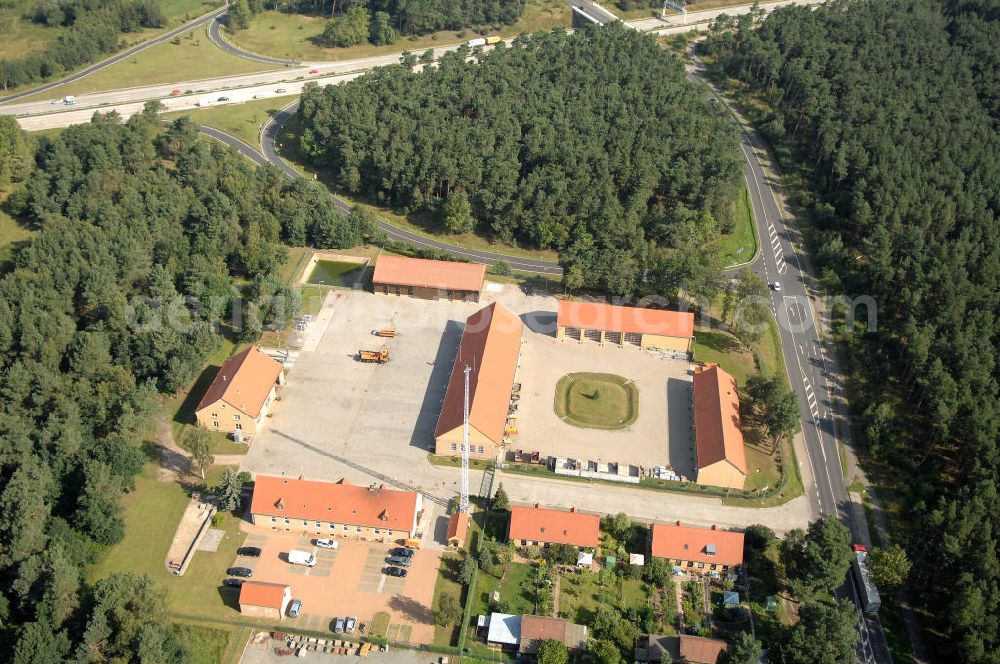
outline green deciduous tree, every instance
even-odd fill
[[[471,231],[476,224],[472,214],[472,209],[468,197],[464,191],[459,190],[454,192],[443,201],[441,214],[443,226],[451,233],[461,233]]]
[[[905,582],[911,570],[911,563],[905,550],[897,544],[884,548],[875,548],[868,555],[866,560],[868,569],[875,584],[879,589],[890,591],[900,588]]]
[[[472,582],[477,572],[478,568],[473,557],[468,554],[462,561],[460,566],[458,578],[461,585],[469,586]]]
[[[782,551],[786,566],[787,575],[797,589],[796,594],[805,595],[830,592],[844,582],[851,560],[851,534],[834,516],[826,516],[811,523],[805,533],[800,530],[793,530],[787,534],[782,546]]]
[[[458,598],[451,594],[444,594],[440,597],[437,610],[434,613],[435,623],[442,626],[452,626],[458,623],[462,617],[462,608]]]
[[[205,471],[214,461],[214,456],[211,450],[212,446],[212,441],[210,432],[200,427],[192,426],[194,427],[187,427],[182,435],[181,442],[182,447],[190,453],[193,464],[204,480],[205,475]]]
[[[33,165],[34,155],[34,143],[28,134],[22,130],[12,115],[0,116],[0,191],[6,190],[10,183],[24,180],[28,175]]]
[[[322,35],[323,40],[332,46],[339,47],[346,47],[362,43],[369,38],[369,30],[370,18],[368,9],[363,6],[351,6],[344,15],[333,18],[327,24]]]
[[[370,25],[369,36],[369,40],[372,44],[379,45],[386,45],[391,44],[398,40],[399,34],[391,24],[391,17],[389,13],[384,11],[376,11],[372,16]]]
[[[250,22],[253,16],[248,0],[233,0],[228,15],[228,24],[231,30],[243,30],[249,27]]]
[[[726,650],[721,653],[718,659],[718,664],[759,664],[762,652],[762,645],[747,632],[738,632],[729,642]]]
[[[538,664],[567,664],[569,658],[568,649],[564,643],[555,639],[544,639],[538,648],[537,655]]]
[[[616,644],[612,641],[604,639],[592,639],[588,645],[588,652],[598,664],[622,664],[623,661],[621,652]]]
[[[813,603],[809,602],[802,605],[799,611],[799,621],[780,639],[774,642],[770,650],[772,660],[777,664],[843,664],[853,661],[853,647],[859,637],[856,627],[857,611],[850,603],[829,604]]]

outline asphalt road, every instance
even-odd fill
[[[302,63],[296,61],[272,58],[246,51],[230,44],[221,34],[222,25],[225,14],[219,14],[213,19],[209,25],[208,30],[209,39],[220,49],[234,56],[250,60],[274,65],[291,66],[299,65]]]
[[[458,247],[415,233],[396,227],[382,220],[378,220],[378,225],[390,239],[441,251],[453,256],[487,264],[504,261],[514,270],[523,272],[544,274],[556,276],[561,275],[562,270],[557,262],[532,259],[508,255],[497,252],[482,251]],[[266,122],[261,131],[260,141],[264,158],[289,176],[294,178],[303,176],[282,159],[279,153],[280,145],[275,143],[281,126],[298,111],[299,102],[297,101],[283,108]],[[338,207],[345,211],[350,211],[351,205],[338,197],[331,194]]]
[[[52,89],[65,84],[76,81],[118,62],[126,59],[152,46],[168,41],[176,36],[189,31],[210,21],[214,22],[228,12],[228,5],[206,14],[159,36],[136,45],[109,58],[88,67],[66,78],[51,82],[23,92],[0,98],[0,104],[9,102]]]

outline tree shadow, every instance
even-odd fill
[[[189,389],[183,401],[174,416],[173,421],[179,424],[193,424],[195,421],[195,409],[203,396],[221,368],[221,366],[209,365],[201,372],[196,380]]]
[[[419,602],[411,598],[401,595],[394,595],[389,601],[388,605],[391,610],[398,612],[412,621],[424,624],[433,624],[433,612],[430,607]]]

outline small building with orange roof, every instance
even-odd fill
[[[600,543],[600,518],[596,515],[580,513],[574,507],[568,511],[543,508],[536,504],[532,506],[512,506],[508,540],[519,546],[547,546],[551,544],[562,544],[579,547],[596,548]]]
[[[498,303],[493,303],[470,316],[467,320],[454,363],[435,431],[435,454],[459,456],[462,452],[465,393],[465,367],[469,366],[469,457],[495,460],[505,441],[513,385],[519,364],[523,323],[516,315]]]
[[[696,483],[742,490],[746,480],[747,468],[743,434],[741,430],[740,407],[735,378],[716,365],[710,364],[696,370],[693,380],[694,426],[697,472]]]
[[[252,523],[256,526],[268,527],[272,530],[310,534],[328,538],[336,537],[367,541],[390,542],[394,540],[413,538],[416,534],[423,507],[421,493],[390,489],[380,485],[356,486],[343,479],[338,482],[328,482],[273,476],[258,475],[255,479],[250,510]]]
[[[460,300],[478,302],[484,283],[486,268],[485,264],[409,258],[400,256],[380,255],[376,261],[373,276],[373,289],[376,294],[406,295],[428,299],[445,298],[451,300]]]
[[[448,545],[457,549],[463,547],[467,536],[469,524],[470,514],[463,512],[456,512],[449,517],[449,522],[447,534],[447,539]]]
[[[690,352],[693,337],[694,313],[644,308],[618,306],[595,302],[561,301],[558,309],[556,335],[557,339],[588,340],[619,345],[628,345],[674,351]]]
[[[227,359],[222,366],[203,396],[195,410],[196,419],[199,425],[210,430],[228,433],[254,434],[262,429],[266,420],[268,410],[276,395],[277,386],[284,383],[283,365],[263,352],[259,347],[251,346],[242,352]]]
[[[271,583],[247,580],[240,586],[239,603],[240,611],[244,615],[272,620],[282,620],[292,599],[291,587],[284,584]]]
[[[652,523],[651,552],[652,556],[663,559],[673,566],[683,571],[702,573],[716,572],[720,574],[728,572],[731,567],[743,564],[744,536],[742,532],[721,530],[715,527],[703,528],[682,525],[680,521],[673,524]]]

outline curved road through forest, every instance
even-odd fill
[[[42,85],[23,92],[0,98],[0,104],[13,101],[55,88],[81,79],[116,63],[126,59],[148,48],[165,42],[177,36],[211,21],[214,23],[228,12],[228,4],[220,8],[206,14],[152,39],[142,42],[111,57],[87,67],[65,78]]]

